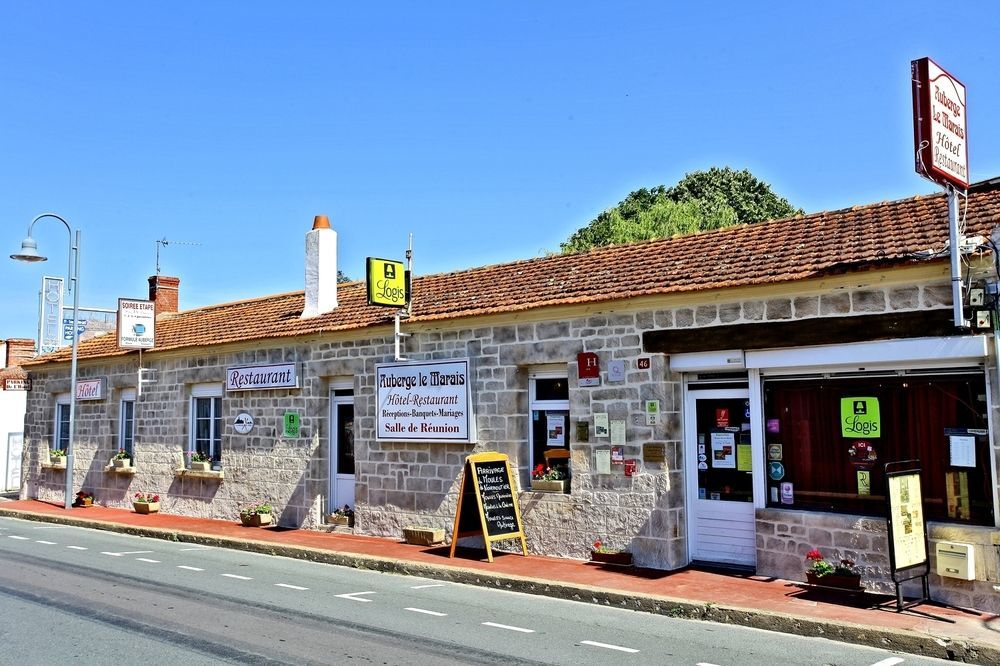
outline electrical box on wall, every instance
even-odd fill
[[[937,562],[936,573],[940,576],[968,580],[975,580],[974,547],[970,544],[966,544],[951,542],[938,542],[936,546],[936,556]]]

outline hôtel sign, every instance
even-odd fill
[[[226,389],[231,392],[236,391],[259,390],[281,388],[298,388],[297,367],[295,363],[234,367],[226,368]]]
[[[98,379],[78,380],[76,384],[76,400],[80,401],[91,400],[100,400],[104,398],[104,378],[96,378]]]
[[[376,364],[377,417],[376,422],[376,440],[417,440],[450,441],[469,443],[476,441],[472,411],[470,367],[468,359],[407,363]]]
[[[968,189],[969,182],[966,89],[962,83],[928,58],[922,58],[911,62],[912,91],[914,114],[914,134],[917,172],[942,185],[952,185],[962,190]]]

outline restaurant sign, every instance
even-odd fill
[[[918,173],[942,185],[952,185],[964,191],[969,188],[966,89],[963,84],[928,58],[922,58],[911,62],[912,93],[914,116],[915,167]]]
[[[236,367],[231,367],[226,369],[227,392],[236,391],[259,390],[281,388],[298,388],[297,368],[295,363]]]
[[[470,365],[468,359],[409,363],[393,363],[376,365],[377,410],[376,440],[418,440],[474,442],[476,438],[472,411]]]

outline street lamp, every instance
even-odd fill
[[[66,451],[65,493],[64,504],[66,509],[71,509],[73,502],[73,480],[74,460],[73,456],[75,432],[75,415],[77,384],[77,372],[79,297],[80,231],[73,232],[68,222],[57,214],[45,213],[34,218],[29,226],[27,237],[22,242],[20,252],[10,255],[12,259],[27,262],[37,262],[46,261],[48,257],[38,254],[37,245],[31,234],[37,220],[47,217],[57,219],[65,225],[70,237],[70,249],[67,276],[73,295],[73,306],[71,379],[69,426],[69,435]],[[56,435],[58,439],[58,425]]]

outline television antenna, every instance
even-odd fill
[[[156,275],[161,274],[160,265],[160,246],[166,246],[172,244],[178,245],[201,246],[200,242],[187,241],[169,240],[165,237],[155,241],[156,245]]]

